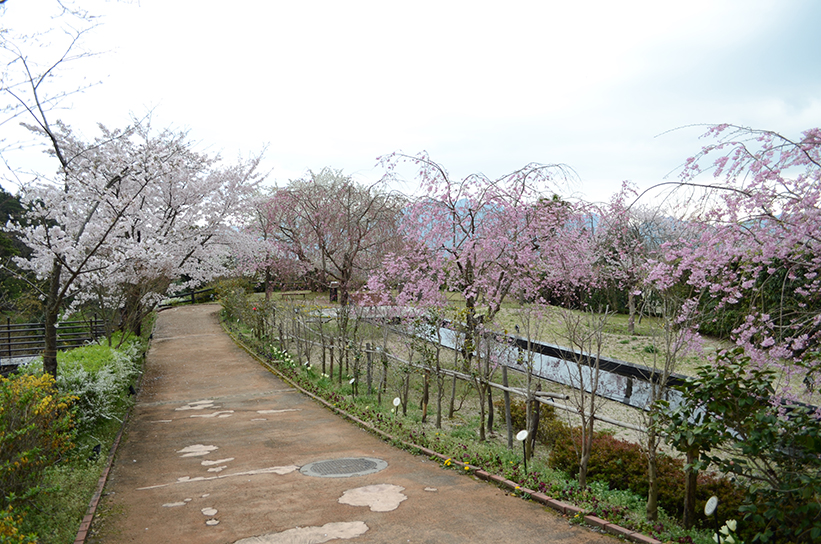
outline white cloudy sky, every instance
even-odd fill
[[[49,83],[68,87],[82,77],[103,83],[70,100],[68,109],[54,113],[92,138],[96,122],[118,127],[153,108],[155,124],[187,130],[200,148],[222,153],[227,160],[268,146],[266,167],[271,169],[270,181],[281,185],[311,169],[334,166],[366,182],[380,178],[375,157],[399,150],[412,154],[424,149],[456,178],[480,171],[494,178],[531,162],[564,163],[575,169],[581,181],[577,189],[590,199],[603,200],[626,179],[645,187],[660,181],[700,147],[701,127],[667,131],[689,125],[727,122],[793,134],[821,124],[821,3],[813,0],[663,1],[372,1],[279,1],[141,0],[132,3],[89,1],[84,3],[101,15],[101,25],[86,37],[86,48],[107,54],[66,65],[63,79]],[[0,12],[2,27],[13,31],[53,24],[33,0],[8,0]],[[14,125],[0,125],[0,137],[15,140]],[[24,161],[7,150],[7,161]]]

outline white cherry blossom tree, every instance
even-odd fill
[[[228,240],[234,232],[231,227],[245,198],[251,195],[260,177],[257,173],[258,156],[224,167],[218,158],[195,152],[183,132],[153,131],[149,122],[139,122],[123,131],[100,127],[100,135],[91,143],[76,137],[69,127],[57,122],[47,131],[35,125],[31,129],[54,142],[52,151],[60,168],[53,177],[42,177],[24,189],[22,197],[29,210],[22,222],[8,225],[33,250],[30,258],[17,260],[20,267],[34,272],[39,279],[48,279],[48,291],[42,294],[46,301],[46,345],[43,368],[56,375],[56,323],[61,310],[70,309],[100,295],[124,310],[124,327],[136,332],[142,317],[156,303],[174,279],[182,277],[192,284],[206,280],[223,271]]]

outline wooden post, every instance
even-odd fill
[[[422,423],[426,423],[428,409],[429,399],[430,370],[425,368],[424,375],[424,379],[422,399],[422,417],[421,419]]]
[[[367,387],[367,394],[370,395],[372,394],[372,358],[371,345],[368,343],[366,343],[366,365]]]
[[[505,417],[507,432],[507,437],[508,449],[512,451],[513,445],[513,435],[511,411],[510,392],[505,389],[504,391],[505,413]],[[503,385],[506,389],[509,385],[508,380],[507,366],[503,364],[502,367],[502,373]]]
[[[343,367],[343,361],[347,356],[347,346],[341,337],[340,339],[338,351],[338,382],[341,386],[343,379],[343,374],[347,369]]]
[[[334,339],[332,336],[330,339],[329,353],[330,355],[330,362],[329,375],[332,381],[334,373]]]
[[[323,324],[322,317],[320,314],[319,323],[320,338],[322,353],[321,359],[322,361],[322,374],[326,374],[326,353],[325,338],[323,330]]]

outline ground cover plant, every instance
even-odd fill
[[[0,490],[0,542],[68,543],[73,541],[107,459],[107,453],[119,430],[126,412],[133,402],[131,393],[139,375],[141,359],[146,344],[144,339],[132,337],[113,348],[106,340],[58,354],[58,379],[42,371],[42,361],[35,361],[7,378],[0,378]]]

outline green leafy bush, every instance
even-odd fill
[[[58,367],[57,386],[60,391],[76,396],[75,406],[77,411],[75,423],[80,433],[91,430],[103,420],[116,419],[117,405],[123,393],[138,373],[138,361],[141,351],[138,341],[123,343],[117,350],[102,342],[58,353]],[[38,362],[28,366],[25,371],[30,374],[38,374],[42,372],[42,363]]]
[[[38,538],[34,535],[26,535],[21,532],[20,526],[22,522],[22,517],[14,515],[12,506],[8,506],[5,510],[0,510],[0,544],[35,544]]]
[[[675,408],[665,407],[668,441],[679,450],[697,449],[700,453],[697,469],[712,464],[750,484],[745,503],[741,508],[744,529],[755,527],[754,539],[763,542],[818,542],[821,538],[821,420],[814,408],[797,404],[775,403],[777,374],[771,369],[755,363],[740,348],[719,354],[715,365],[701,367],[682,390],[683,403]]]
[[[4,507],[15,497],[19,499],[30,496],[36,490],[45,469],[55,462],[66,452],[73,447],[74,432],[72,403],[76,397],[60,393],[50,375],[20,375],[9,378],[0,377],[0,488],[2,492],[0,505]]]

